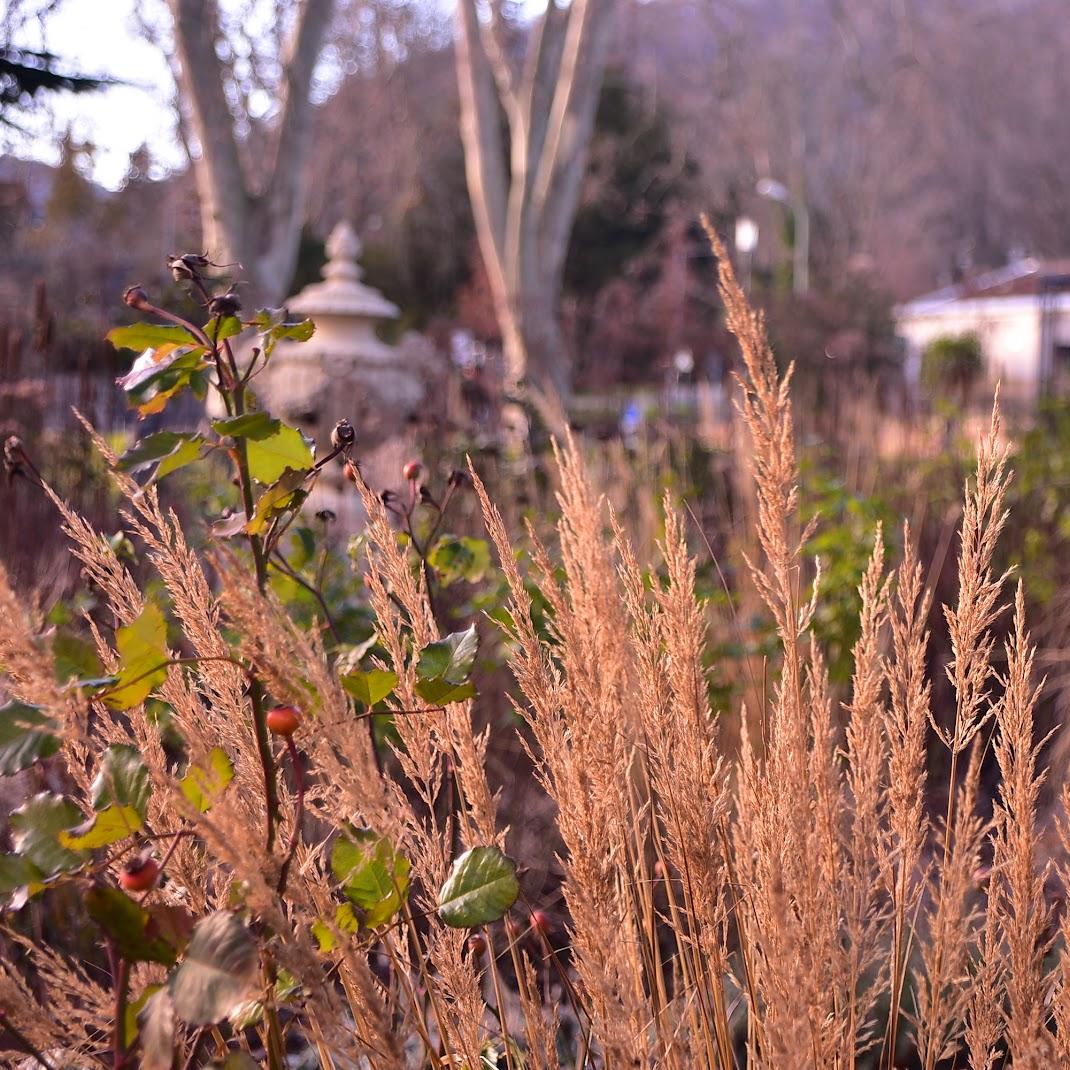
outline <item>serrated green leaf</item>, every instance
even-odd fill
[[[416,672],[420,680],[441,680],[457,686],[466,682],[474,664],[478,646],[478,638],[474,624],[464,631],[452,633],[443,639],[430,644],[421,650],[417,661]]]
[[[188,801],[200,812],[207,812],[233,779],[234,773],[233,764],[223,747],[215,747],[209,752],[205,766],[191,765],[180,782],[180,789]]]
[[[368,671],[360,671],[348,673],[339,678],[345,690],[358,701],[370,708],[388,696],[398,684],[397,674],[388,670],[373,669]]]
[[[167,676],[166,624],[161,610],[154,603],[148,603],[134,621],[118,630],[116,637],[116,644],[120,660],[117,683],[104,694],[103,700],[111,709],[124,710],[139,705]]]
[[[250,475],[264,486],[274,484],[289,470],[306,472],[314,465],[314,451],[311,443],[295,428],[279,423],[278,428],[271,433],[262,437],[248,437],[246,447]]]
[[[261,333],[260,344],[265,360],[269,359],[276,344],[280,339],[285,339],[302,342],[312,337],[315,329],[314,322],[308,319],[296,320],[290,319],[285,309],[263,309],[257,311],[252,322]]]
[[[150,484],[196,460],[201,456],[204,440],[201,435],[191,432],[160,431],[140,440],[120,457],[117,467],[120,471],[136,472],[151,468]]]
[[[120,744],[109,747],[105,752],[98,773],[91,786],[91,801],[94,809],[101,810],[112,803],[133,809],[142,821],[146,818],[151,789],[148,771],[137,749],[130,745]]]
[[[110,805],[103,808],[87,821],[73,829],[60,832],[58,838],[61,845],[74,850],[94,850],[118,842],[139,831],[143,825],[142,818],[134,808],[129,806]]]
[[[408,894],[411,864],[405,856],[397,852],[390,840],[371,831],[346,829],[341,832],[334,844],[331,855],[331,869],[345,896],[360,912],[359,916],[366,928],[375,928],[390,920],[400,909]]]
[[[86,855],[63,847],[59,840],[60,834],[78,825],[83,819],[83,814],[73,803],[59,796],[45,792],[35,796],[12,813],[10,817],[14,848],[36,866],[46,877],[77,868],[85,861]]]
[[[153,931],[151,916],[141,905],[117,887],[97,884],[86,893],[86,906],[90,915],[112,942],[121,956],[131,961],[154,962],[169,966],[176,961],[176,951],[169,943]]]
[[[144,323],[138,323],[114,328],[105,336],[117,349],[126,349],[140,352],[147,349],[156,349],[163,346],[182,346],[197,345],[196,340],[188,330],[178,325],[167,325]]]
[[[176,1014],[190,1025],[209,1025],[223,1020],[246,998],[256,979],[259,958],[257,944],[247,928],[235,915],[221,911],[210,915],[197,924],[185,956],[172,977],[170,988]]]
[[[29,767],[36,762],[50,757],[58,751],[61,742],[52,732],[55,724],[37,707],[13,701],[0,707],[0,776],[9,776]]]
[[[479,846],[469,850],[454,862],[449,876],[438,895],[438,914],[446,924],[456,928],[467,928],[489,923],[500,919],[516,901],[520,892],[515,862],[494,846]]]

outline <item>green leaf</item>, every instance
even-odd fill
[[[222,437],[260,439],[267,438],[278,432],[282,425],[281,421],[262,411],[244,413],[239,416],[211,421],[212,429]]]
[[[208,754],[206,768],[191,764],[180,782],[180,789],[188,801],[201,813],[207,812],[233,779],[234,773],[233,764],[223,748],[215,746]]]
[[[118,888],[110,885],[94,885],[86,894],[86,906],[91,918],[98,924],[122,957],[135,962],[154,962],[169,966],[176,961],[176,951],[168,942],[156,933],[150,914],[132,898]]]
[[[157,992],[162,990],[164,986],[157,984],[148,984],[137,999],[127,1005],[124,1016],[124,1043],[127,1048],[131,1047],[137,1038],[138,1032],[138,1017],[151,997]]]
[[[138,410],[141,417],[163,411],[170,399],[189,386],[199,396],[203,396],[205,385],[201,372],[208,367],[202,346],[189,347],[166,347],[154,351],[150,350],[138,357],[128,374],[119,378],[116,383],[127,393],[129,404]]]
[[[345,829],[336,840],[331,852],[331,867],[335,877],[341,884],[343,893],[361,912],[360,917],[367,928],[376,928],[391,919],[400,909],[408,894],[410,861],[396,850],[390,840],[369,830]]]
[[[280,339],[285,339],[302,342],[312,337],[315,329],[314,322],[308,319],[300,320],[290,320],[286,309],[263,309],[257,311],[253,318],[252,322],[261,333],[261,347],[265,361],[269,359],[276,344]]]
[[[0,898],[6,898],[21,888],[40,883],[44,876],[39,868],[23,855],[17,854],[5,854],[0,856]]]
[[[468,537],[459,537],[452,535],[443,535],[436,542],[434,547],[428,557],[428,562],[435,571],[444,587],[458,580],[463,580],[472,583],[480,581],[491,568],[491,557],[489,544],[485,540]]]
[[[295,428],[279,423],[278,429],[263,437],[248,437],[246,446],[250,474],[261,484],[270,485],[279,480],[287,470],[305,472],[314,465],[314,452],[312,444]]]
[[[113,328],[105,337],[118,349],[126,349],[140,352],[146,349],[156,349],[163,346],[188,346],[197,342],[194,336],[186,329],[177,325],[165,325],[145,323],[139,323]]]
[[[335,927],[339,932],[354,933],[359,931],[360,925],[351,903],[345,903],[337,906],[335,911],[334,922]],[[334,929],[324,921],[318,919],[311,924],[311,931],[316,940],[320,951],[329,952],[335,949],[338,945]]]
[[[155,604],[149,603],[134,621],[118,630],[116,640],[120,661],[117,684],[105,693],[103,700],[111,709],[124,710],[138,705],[167,678],[166,624],[162,612]]]
[[[245,525],[245,530],[250,534],[261,534],[274,516],[300,506],[306,496],[301,489],[308,475],[307,471],[287,470],[277,482],[263,492],[256,505],[254,515]]]
[[[59,872],[75,869],[83,863],[85,855],[62,846],[59,839],[61,833],[78,825],[84,819],[81,811],[71,802],[59,796],[46,792],[34,796],[10,815],[14,849],[32,862],[47,878]]]
[[[167,988],[162,988],[150,997],[138,1019],[140,1043],[140,1070],[171,1070],[174,1058],[175,1022],[174,1008],[170,992]]]
[[[222,317],[214,316],[203,326],[204,334],[211,340],[217,343],[238,335],[245,328],[242,322],[237,316],[230,315]]]
[[[457,928],[467,928],[489,923],[500,919],[516,901],[520,892],[515,862],[494,846],[479,846],[469,850],[454,862],[449,876],[438,896],[438,914],[447,925]]]
[[[170,989],[176,1013],[190,1025],[212,1025],[227,1017],[236,1005],[244,1001],[256,978],[259,958],[257,944],[247,928],[235,915],[221,911],[210,915],[197,924],[185,956],[172,977]]]
[[[395,672],[384,670],[372,669],[374,670],[352,672],[340,677],[343,687],[350,695],[369,708],[386,698],[398,684],[398,678]]]
[[[476,692],[475,686],[470,681],[457,685],[453,684],[441,679],[430,679],[416,682],[416,692],[421,698],[433,705],[445,705],[452,702],[460,702],[475,696]]]
[[[420,651],[416,669],[419,680],[443,680],[447,683],[458,685],[466,682],[474,664],[478,645],[478,640],[475,625],[471,625],[466,631],[452,633],[441,640],[430,644]]]
[[[94,850],[117,842],[139,831],[143,825],[142,816],[132,806],[110,805],[102,809],[86,822],[71,830],[60,832],[58,838],[61,845],[74,850]]]
[[[146,818],[151,791],[148,771],[137,749],[133,746],[120,744],[109,747],[105,753],[98,773],[91,786],[91,799],[94,809],[101,810],[112,803],[133,809],[142,821]]]
[[[57,682],[63,684],[75,678],[86,678],[102,676],[103,672],[95,647],[92,643],[78,636],[65,632],[57,632],[51,642]]]
[[[154,469],[147,483],[151,484],[201,457],[204,440],[201,435],[191,432],[160,431],[140,440],[120,457],[117,467],[119,471],[136,472],[149,468]]]
[[[39,708],[12,700],[0,708],[0,776],[12,775],[56,753],[61,742],[51,731],[55,726]]]

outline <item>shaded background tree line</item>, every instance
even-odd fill
[[[701,370],[723,344],[708,289],[706,255],[692,222],[705,209],[727,230],[741,213],[758,220],[761,236],[750,275],[784,342],[804,361],[894,362],[889,313],[891,302],[1021,252],[1055,256],[1070,248],[1068,141],[1061,127],[1067,28],[1055,1],[909,3],[764,0],[755,3],[617,0],[606,23],[605,68],[564,258],[551,270],[561,294],[538,314],[561,333],[551,344],[571,355],[577,390],[659,379],[679,347],[694,349]],[[133,161],[121,190],[105,194],[85,178],[92,147],[66,142],[56,169],[6,159],[2,166],[0,297],[5,321],[16,320],[43,276],[62,319],[56,336],[97,331],[119,281],[135,276],[162,286],[161,256],[201,242],[219,252],[246,239],[212,231],[213,181],[228,207],[215,216],[260,242],[254,254],[240,256],[247,283],[283,297],[316,274],[325,234],[344,215],[364,237],[366,276],[404,309],[405,325],[427,330],[442,343],[457,326],[494,345],[508,344],[509,321],[492,239],[479,243],[479,202],[465,173],[464,78],[456,74],[453,13],[409,3],[210,4],[200,0],[146,6],[143,21],[173,67],[179,89],[177,131],[195,167],[160,177],[147,155]],[[539,40],[540,24],[507,5],[477,10],[478,45],[503,68],[489,73],[501,156],[511,145],[502,70],[519,80]],[[811,292],[802,302],[789,295],[793,214],[754,191],[763,176],[782,182],[812,218]]]

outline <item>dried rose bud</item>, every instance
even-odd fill
[[[447,481],[449,486],[456,487],[464,483],[466,479],[466,473],[458,469],[453,469],[449,474]]]
[[[231,289],[224,293],[213,296],[208,305],[208,310],[211,315],[223,317],[228,316],[236,316],[241,310],[242,306],[239,298],[235,291]]]
[[[140,310],[147,310],[151,308],[147,292],[139,285],[132,285],[125,290],[123,296],[123,301],[128,306]]]
[[[356,436],[355,431],[349,420],[344,418],[336,423],[331,433],[331,445],[336,450],[348,450],[355,444]]]

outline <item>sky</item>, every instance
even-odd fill
[[[159,50],[140,35],[133,15],[135,4],[145,9],[145,0],[64,0],[41,28],[35,21],[23,27],[12,42],[23,47],[45,48],[63,59],[65,68],[78,73],[110,75],[128,84],[85,95],[58,95],[46,109],[36,109],[33,115],[19,119],[28,130],[25,136],[5,134],[0,150],[53,163],[58,159],[58,140],[69,127],[75,139],[91,141],[96,147],[93,157],[93,179],[110,188],[118,187],[126,170],[130,154],[147,143],[158,169],[172,168],[183,163],[183,152],[174,135],[174,115],[169,101],[172,90],[168,67]]]

